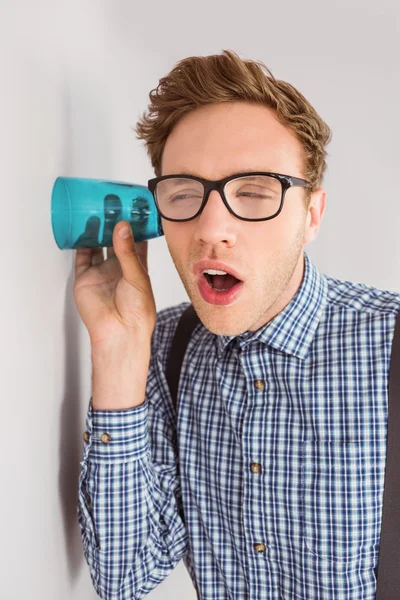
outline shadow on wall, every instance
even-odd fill
[[[61,408],[60,423],[59,458],[60,462],[59,477],[59,491],[65,536],[66,556],[70,581],[73,586],[77,579],[81,567],[84,562],[83,552],[77,514],[78,484],[80,465],[82,458],[83,443],[80,404],[80,371],[78,342],[79,338],[79,321],[73,295],[74,274],[72,271],[66,287],[66,297],[64,317],[65,345],[65,380],[63,388],[64,394]]]
[[[81,416],[81,404],[88,408],[89,397],[80,399],[80,360],[79,335],[82,324],[75,302],[73,293],[76,250],[72,250],[71,273],[66,285],[64,313],[65,355],[64,382],[60,382],[60,392],[63,396],[60,417],[59,464],[59,490],[65,537],[66,558],[71,588],[75,587],[80,571],[85,562],[79,528],[77,511],[79,475],[84,443]],[[102,79],[96,81],[97,69],[92,70],[83,65],[80,73],[78,65],[74,65],[73,72],[65,72],[63,95],[63,142],[60,160],[61,174],[67,176],[100,177],[103,172],[108,174],[115,161],[112,151],[111,116],[106,103],[107,97],[98,93],[100,88],[104,90],[104,83]]]

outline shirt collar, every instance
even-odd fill
[[[305,358],[317,328],[326,303],[328,286],[327,280],[317,269],[305,252],[304,257],[304,271],[302,283],[295,295],[287,306],[275,317],[268,323],[256,331],[232,336],[217,336],[218,354],[220,357],[227,346],[235,338],[242,349],[254,341],[259,341],[285,353],[294,355],[301,359]]]

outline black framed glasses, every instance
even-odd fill
[[[188,221],[194,219],[201,213],[205,206],[212,190],[217,190],[220,194],[225,205],[231,214],[244,221],[265,221],[275,218],[281,212],[287,190],[291,187],[312,188],[310,182],[300,178],[287,175],[269,172],[248,172],[235,174],[220,180],[212,181],[185,174],[173,174],[153,178],[148,181],[148,188],[153,195],[158,211],[164,219],[171,221]]]

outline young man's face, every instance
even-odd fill
[[[240,220],[229,212],[217,191],[213,190],[203,211],[197,218],[186,222],[173,222],[162,219],[162,224],[170,253],[190,300],[203,323],[209,330],[218,335],[235,335],[248,331],[255,331],[274,317],[288,304],[300,285],[303,274],[303,245],[315,237],[324,211],[325,191],[321,189],[313,193],[307,208],[304,200],[306,189],[293,187],[287,191],[282,211],[277,217],[268,221],[251,222]],[[278,121],[271,110],[261,105],[242,102],[234,102],[199,108],[185,115],[176,125],[166,141],[162,163],[162,175],[189,173],[212,181],[245,171],[273,172],[304,178],[302,148],[295,135]],[[199,281],[204,275],[197,276],[193,270],[196,262],[203,259],[221,261],[235,270],[243,282],[240,292],[233,301],[222,305],[204,299],[199,288]]]

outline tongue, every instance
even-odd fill
[[[219,290],[232,288],[238,281],[238,279],[231,275],[227,274],[228,275],[214,275],[213,277],[212,284],[213,288]]]

